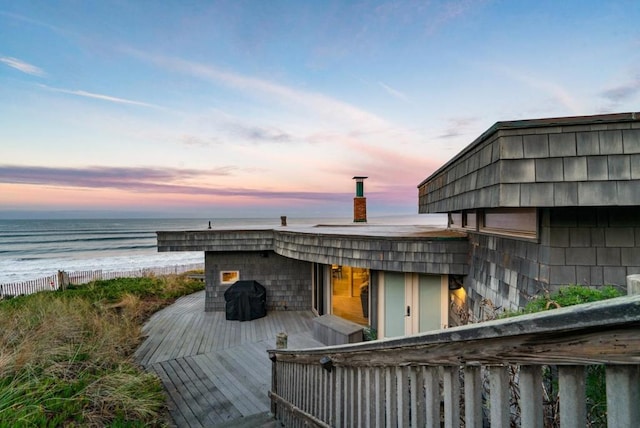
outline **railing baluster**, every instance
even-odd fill
[[[325,399],[324,399],[322,404],[323,414],[323,420],[327,421],[331,421],[331,388],[330,384],[332,376],[332,373],[328,372],[321,368],[321,373],[323,380],[323,387],[324,395]]]
[[[395,367],[394,373],[396,380],[395,382],[396,386],[396,406],[397,410],[395,423],[396,423],[398,427],[402,427],[407,426],[403,422],[404,409],[406,406],[406,401],[405,390],[407,389],[402,367]]]
[[[425,426],[429,428],[440,428],[441,424],[440,403],[441,405],[440,380],[440,368],[436,366],[428,366],[424,368],[424,373],[426,412],[426,422]]]
[[[585,370],[584,366],[560,366],[558,370],[559,374],[559,389],[560,411],[560,424],[562,428],[583,428],[586,424],[586,409],[585,386]]]
[[[606,370],[607,421],[609,427],[630,427],[636,424],[640,421],[640,365],[623,365],[619,366],[611,365],[607,365]]]
[[[420,427],[424,425],[418,425],[417,421],[418,415],[418,402],[419,400],[418,395],[417,372],[420,368],[416,366],[412,366],[408,368],[409,374],[410,398],[410,413],[411,421],[410,425],[414,427]],[[422,389],[420,389],[420,393],[422,393]]]
[[[390,382],[389,383],[390,389],[389,393],[390,397],[390,410],[391,408],[389,427],[399,427],[398,420],[400,410],[399,407],[399,401],[401,401],[401,397],[399,397],[398,382],[398,367],[388,367],[388,370]]]
[[[309,372],[309,365],[301,365],[301,373],[302,379],[301,385],[302,389],[301,394],[301,400],[300,407],[303,411],[308,412],[309,410],[308,401],[309,403],[309,395],[310,393],[308,380]]]
[[[346,380],[345,389],[347,393],[345,396],[345,426],[350,427],[354,427],[354,408],[356,404],[356,397],[354,397],[354,370],[351,366],[345,370],[346,372]]]
[[[416,427],[423,427],[427,425],[426,422],[426,410],[428,406],[426,400],[425,382],[426,372],[426,367],[422,366],[415,366],[415,377],[416,403],[416,409],[414,419]]]
[[[409,411],[411,407],[409,384],[409,379],[408,367],[396,367],[396,373],[398,389],[398,427],[408,427],[410,423],[409,416]]]
[[[464,369],[464,396],[465,418],[465,425],[467,428],[482,427],[483,420],[482,407],[482,391],[481,366],[466,366]]]
[[[335,398],[337,394],[336,390],[337,376],[335,369],[329,372],[329,398],[328,402],[329,406],[329,413],[328,420],[330,421],[330,425],[335,426],[336,422],[336,411]]]
[[[491,425],[496,426],[505,427],[509,426],[510,417],[509,394],[509,378],[507,366],[489,366],[490,395],[490,411]]]
[[[374,373],[373,371],[374,381],[375,394],[374,409],[374,420],[376,428],[380,428],[384,427],[385,415],[384,411],[386,406],[385,403],[386,392],[385,388],[386,384],[384,376],[384,368],[380,367],[374,367]]]
[[[523,427],[542,428],[544,419],[542,400],[543,395],[542,386],[542,371],[541,366],[535,366],[525,365],[520,367],[519,378],[520,403],[521,415],[521,423]]]
[[[366,426],[365,425],[366,402],[368,394],[366,392],[368,389],[365,384],[365,375],[366,367],[356,367],[356,386],[357,392],[359,399],[357,400],[356,425],[358,427]]]
[[[316,418],[322,419],[321,410],[321,404],[324,400],[324,396],[322,387],[322,383],[323,377],[321,372],[322,370],[320,366],[314,364],[313,369],[313,382],[312,387],[315,393],[314,395],[315,399],[314,400],[313,413]]]
[[[365,403],[362,416],[362,427],[373,427],[373,405],[372,401],[374,401],[374,393],[372,379],[372,374],[373,368],[369,367],[363,368],[364,374],[363,384],[362,389],[364,396],[364,403]]]
[[[335,418],[334,425],[338,428],[344,425],[344,413],[343,400],[344,390],[343,381],[344,375],[342,367],[337,367],[334,369],[336,373],[335,392]]]
[[[460,389],[459,366],[446,366],[444,369],[443,386],[444,384],[444,406],[445,428],[455,428],[460,426]]]

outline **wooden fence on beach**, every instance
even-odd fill
[[[194,270],[200,270],[204,269],[204,263],[194,263],[190,264],[167,266],[142,268],[133,270],[111,271],[96,270],[69,272],[60,271],[56,274],[49,276],[31,280],[25,281],[0,284],[0,298],[4,298],[22,295],[32,294],[37,292],[57,290],[66,283],[75,284],[85,284],[97,280],[104,280],[127,277],[132,278],[143,277],[155,275],[162,275],[179,274]]]

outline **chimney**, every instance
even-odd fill
[[[367,222],[366,203],[366,199],[364,196],[364,186],[363,181],[369,177],[358,176],[354,176],[353,179],[356,180],[356,195],[354,198],[354,222]]]

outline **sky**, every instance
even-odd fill
[[[369,216],[415,214],[418,208],[417,185],[497,121],[640,111],[640,1],[539,0],[501,1],[482,0],[432,1],[231,0],[221,1],[0,0],[0,218],[74,216],[258,217],[286,215],[308,217],[351,216],[356,176],[367,176],[364,186]]]

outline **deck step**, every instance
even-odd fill
[[[339,317],[331,314],[327,314],[313,319],[313,335],[314,339],[327,345],[336,345],[361,342],[363,341],[363,326]]]

